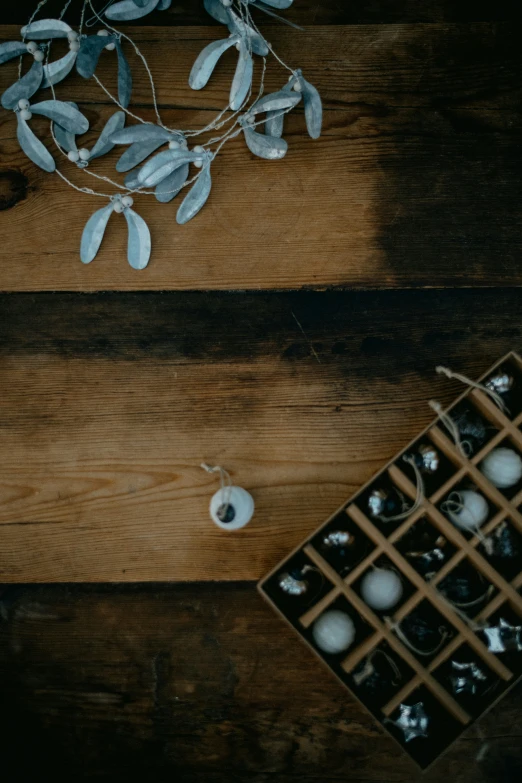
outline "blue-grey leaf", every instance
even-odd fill
[[[89,219],[84,229],[81,240],[80,256],[81,260],[84,264],[88,264],[96,257],[102,241],[108,221],[113,211],[113,202],[95,212]]]
[[[288,9],[292,4],[294,0],[262,0],[262,3],[281,10]]]
[[[31,105],[31,112],[43,115],[55,122],[66,130],[78,135],[86,132],[89,128],[89,123],[86,117],[73,106],[69,103],[56,100],[48,100]]]
[[[77,151],[77,147],[75,135],[53,122],[53,132],[56,139],[61,148],[68,152],[73,151]]]
[[[270,160],[282,159],[286,154],[288,149],[288,145],[285,139],[263,135],[248,127],[244,127],[244,134],[247,145],[253,154],[259,157]]]
[[[204,6],[207,12],[215,19],[219,22],[226,25],[230,22],[230,18],[228,13],[228,9],[224,7],[220,0],[204,0]]]
[[[137,6],[141,8],[143,8],[148,2],[148,0],[133,0],[133,3]]]
[[[77,58],[77,52],[70,51],[61,58],[45,65],[43,69],[44,73],[44,77],[41,86],[43,89],[62,81],[71,71]]]
[[[121,2],[117,2],[110,6],[105,12],[105,16],[109,19],[116,21],[129,21],[140,18],[145,16],[154,10],[158,4],[160,0],[149,0],[144,6],[139,7],[131,0],[121,0]]]
[[[207,201],[211,190],[212,182],[210,170],[210,158],[208,158],[197,179],[180,206],[178,210],[176,219],[178,224],[183,225],[192,219],[200,211]]]
[[[304,78],[300,70],[297,71],[304,102],[305,118],[308,131],[311,138],[316,139],[320,137],[322,128],[322,118],[323,114],[321,97],[317,89]]]
[[[91,151],[90,160],[104,155],[114,148],[114,144],[111,140],[113,133],[122,128],[125,122],[125,112],[119,111],[113,114],[109,119],[102,130],[98,139]]]
[[[160,0],[157,7],[157,10],[163,11],[169,9],[172,3],[172,0]]]
[[[116,165],[116,170],[121,173],[129,171],[144,161],[161,146],[165,143],[163,140],[155,140],[151,141],[143,141],[132,143],[119,159]]]
[[[126,176],[124,180],[125,187],[132,190],[136,190],[142,188],[138,178],[138,172],[133,171]]]
[[[32,66],[28,72],[21,78],[7,89],[2,95],[0,101],[2,106],[6,109],[15,109],[20,99],[28,99],[39,89],[43,76],[43,67],[41,62],[34,61]]]
[[[54,159],[46,148],[29,127],[25,120],[21,118],[20,113],[17,113],[17,137],[22,149],[29,159],[42,169],[48,172],[53,172],[56,167]]]
[[[205,87],[209,80],[219,60],[224,53],[238,42],[239,38],[229,37],[229,38],[212,42],[201,51],[193,65],[189,78],[189,84],[192,89],[199,90]]]
[[[67,38],[68,34],[72,29],[69,25],[61,20],[51,19],[43,19],[32,22],[21,29],[21,34],[24,39],[39,40],[46,40],[54,38]]]
[[[252,51],[261,56],[266,56],[269,52],[269,48],[264,38],[260,35],[249,25],[244,22],[232,9],[229,9],[229,21],[228,25],[230,32],[238,35],[243,38],[248,37]]]
[[[25,43],[16,41],[8,41],[0,45],[0,65],[16,57],[27,53],[27,48]]]
[[[104,48],[112,39],[106,36],[91,35],[80,40],[80,49],[77,54],[76,65],[77,72],[83,77],[88,79],[92,77],[96,69],[100,55]]]
[[[125,108],[129,106],[132,90],[132,76],[131,71],[120,42],[116,40],[116,46],[118,61],[118,96],[120,104]]]
[[[164,128],[160,126],[149,123],[144,123],[126,127],[126,128],[114,134],[111,140],[116,144],[132,144],[136,142],[141,142],[158,141],[164,142],[172,140],[172,133]]]
[[[279,138],[282,136],[284,129],[284,125],[285,113],[280,111],[268,111],[264,125],[265,135]]]
[[[171,150],[169,149],[158,154],[143,166],[138,175],[141,186],[147,188],[156,186],[176,169],[181,166],[199,159],[202,155],[186,150]]]
[[[188,178],[189,172],[189,164],[187,163],[178,168],[156,186],[155,193],[156,199],[160,202],[165,203],[170,202],[180,191]]]
[[[230,107],[235,111],[240,110],[249,95],[252,83],[253,73],[253,59],[245,44],[243,38],[239,43],[239,54],[237,66],[230,92]]]
[[[149,261],[151,252],[151,239],[150,232],[146,223],[139,215],[130,208],[125,208],[124,213],[128,226],[128,261],[131,267],[138,270],[144,269],[147,265]]]
[[[249,111],[249,114],[256,114],[264,112],[279,111],[286,111],[296,106],[301,99],[301,94],[295,91],[283,89],[279,91],[260,98]]]

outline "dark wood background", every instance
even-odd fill
[[[115,243],[89,278],[80,277],[75,242],[64,218],[71,194],[51,187],[17,153],[4,115],[0,124],[0,225],[4,231],[0,268],[0,502],[0,646],[2,763],[10,779],[125,781],[139,776],[158,781],[317,783],[421,780],[409,761],[314,660],[254,592],[255,581],[429,421],[428,398],[449,401],[459,388],[434,377],[433,367],[442,362],[476,377],[508,349],[521,350],[520,202],[522,166],[520,7],[512,1],[374,0],[346,2],[297,0],[287,16],[306,27],[306,39],[318,42],[308,60],[327,103],[325,139],[312,152],[297,119],[290,129],[299,155],[286,161],[304,186],[302,209],[323,244],[285,260],[278,241],[259,270],[233,254],[226,269],[224,243],[215,262],[199,251],[187,256],[184,271],[168,272],[165,254],[146,277],[130,279]],[[519,687],[469,732],[421,779],[462,783],[519,781],[521,770]],[[215,484],[196,467],[203,458],[223,460],[238,482],[255,492],[257,513],[252,525],[240,536],[220,536],[209,523],[205,509]],[[213,25],[195,0],[181,0],[142,21],[143,27],[173,25],[172,31],[153,29],[148,40],[159,43],[176,34],[187,63],[195,35],[193,26]],[[19,26],[28,20],[27,0],[1,8],[0,23]],[[53,253],[48,230],[50,204],[59,205],[62,244]],[[291,223],[279,205],[263,215],[279,238]],[[192,112],[187,93],[173,88],[165,111]],[[231,150],[240,184],[251,170],[243,151]],[[221,104],[220,84],[195,106],[200,113]],[[223,216],[240,211],[224,186],[217,202]],[[311,170],[331,183],[326,202],[316,197]],[[260,194],[273,188],[273,174],[263,164],[258,170]],[[321,232],[326,218],[335,229],[328,244]],[[94,122],[102,120],[106,106],[91,106]],[[295,38],[276,26],[270,30],[284,42]],[[337,66],[322,65],[325,49],[335,61]],[[117,292],[142,286],[150,291]]]

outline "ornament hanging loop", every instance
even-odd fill
[[[461,374],[454,372],[448,368],[443,366],[436,366],[436,373],[444,375],[448,378],[458,380],[466,385],[479,390],[491,398],[502,412],[509,415],[509,411],[502,397],[493,389],[483,384],[476,382]]]

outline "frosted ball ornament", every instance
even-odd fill
[[[314,624],[313,629],[313,638],[317,647],[324,652],[330,654],[338,654],[348,649],[351,645],[355,637],[355,626],[351,618],[345,612],[338,610],[330,610],[321,615]]]
[[[254,512],[254,501],[251,495],[243,488],[236,486],[225,486],[218,490],[213,496],[210,503],[210,515],[215,524],[223,530],[232,531],[240,529],[246,526],[250,521]]]
[[[114,202],[113,207],[113,211],[120,214],[124,212],[124,207],[121,199],[116,199]]]
[[[90,151],[86,148],[81,148],[79,151],[79,159],[84,162],[87,162],[90,158]]]
[[[488,504],[483,496],[474,490],[462,490],[451,494],[443,506],[443,510],[455,526],[464,530],[473,531],[480,527],[488,518],[489,510]]]
[[[20,118],[26,121],[30,120],[32,118],[32,114],[30,110],[25,109],[20,111]]]
[[[518,454],[512,449],[504,447],[500,447],[495,449],[486,456],[481,465],[480,468],[485,477],[497,488],[504,489],[511,487],[517,484],[522,477],[522,460]]]
[[[44,52],[39,49],[38,50],[34,52],[33,56],[35,61],[40,63],[43,62],[44,58]]]
[[[122,199],[122,204],[124,208],[132,207],[134,203],[134,199],[132,197],[128,196],[124,196]]]
[[[18,105],[19,109],[24,110],[28,110],[30,106],[29,100],[25,99],[20,99],[18,103]]]
[[[68,159],[72,162],[77,163],[80,159],[80,155],[78,151],[79,150],[72,150],[67,153],[67,155]]]
[[[26,48],[29,53],[34,55],[38,50],[38,45],[33,41],[31,41],[27,43]]]
[[[361,594],[367,605],[376,610],[381,611],[390,609],[396,605],[400,600],[403,594],[403,588],[401,580],[397,573],[390,569],[376,568],[369,571],[364,577],[361,584]]]

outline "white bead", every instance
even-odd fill
[[[29,109],[30,105],[29,101],[26,99],[20,99],[18,103],[18,107],[23,110],[25,109],[25,110]]]
[[[339,610],[331,610],[324,613],[318,618],[313,627],[313,638],[318,648],[327,653],[332,654],[337,654],[346,650],[352,643],[355,637],[355,627],[351,618],[345,613]]]
[[[238,41],[235,45],[236,50],[240,51],[241,47],[240,41],[239,43]]]
[[[460,503],[462,507],[458,510],[447,509],[446,513],[454,525],[465,530],[473,531],[480,527],[486,520],[489,514],[489,508],[484,496],[473,490],[461,490],[452,494],[449,499],[448,503],[449,505],[454,497],[456,503]]]
[[[73,42],[78,40],[79,36],[77,32],[73,30],[72,30],[67,33],[67,37],[69,42]]]
[[[232,6],[233,4],[233,0],[221,0],[221,4],[225,7],[228,8]]]
[[[107,37],[111,34],[109,32],[107,29],[102,29],[97,32],[98,37],[99,36],[102,36]]]
[[[403,588],[401,580],[396,572],[388,569],[384,569],[376,568],[369,571],[364,577],[361,584],[361,594],[365,602],[372,608],[381,611],[390,609],[398,603],[403,593]]]
[[[69,43],[69,47],[70,51],[77,52],[80,50],[80,42],[76,40],[77,41],[72,41]]]
[[[297,81],[293,86],[293,90],[297,92],[302,92],[302,88],[300,83]]]
[[[485,458],[480,467],[482,472],[494,486],[503,489],[511,487],[518,483],[522,477],[522,460],[518,454],[510,448],[501,447],[495,449]]]
[[[43,51],[42,51],[38,49],[33,55],[35,61],[37,62],[41,62],[43,61],[45,56]]]
[[[198,159],[194,161],[194,166],[198,168],[202,168],[203,164],[203,163],[202,159]]]
[[[27,110],[21,110],[20,112],[20,116],[23,120],[27,121],[31,119],[32,115],[31,111]]]
[[[124,208],[131,207],[134,203],[134,199],[130,196],[124,196],[122,199],[122,203],[124,207]]]
[[[210,515],[215,524],[222,529],[228,531],[233,531],[245,527],[250,521],[254,512],[254,501],[251,495],[245,489],[235,486],[223,488],[217,491],[213,496],[210,502]],[[227,516],[232,517],[229,522],[223,521],[220,517],[220,509],[222,513],[228,505],[228,511]]]
[[[79,150],[72,150],[68,152],[67,156],[70,161],[75,163],[79,161],[80,159],[80,155],[78,151]]]
[[[171,140],[168,145],[169,149],[174,150],[180,148],[181,144],[177,141]]]
[[[80,160],[84,161],[88,161],[89,160],[91,155],[90,151],[86,148],[81,148],[79,151],[79,156]]]
[[[108,51],[113,51],[116,47],[116,45],[113,41],[103,48]]]
[[[193,152],[198,153],[196,154],[204,153],[204,147],[200,145],[198,145],[193,148]]]
[[[38,50],[38,46],[35,41],[31,41],[27,43],[26,47],[28,52],[32,54],[33,54]]]
[[[121,213],[124,211],[124,207],[122,201],[122,200],[117,199],[119,200],[114,201],[113,210],[117,213]]]

